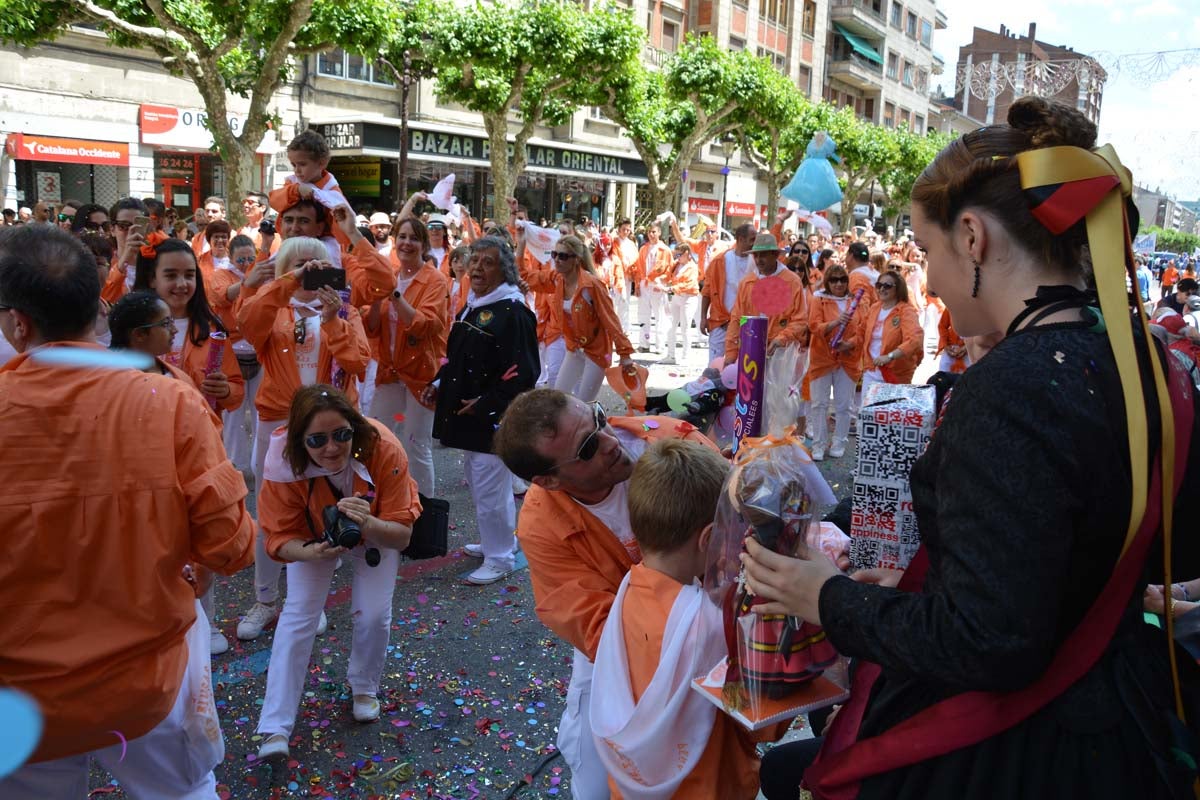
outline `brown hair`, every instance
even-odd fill
[[[232,227],[226,220],[216,220],[209,223],[204,230],[204,236],[207,242],[211,243],[212,239],[217,235],[223,233],[227,236],[232,236]]]
[[[811,262],[808,258],[797,253],[792,253],[787,260],[787,268],[799,277],[805,289],[809,288],[810,284],[809,277],[809,269]]]
[[[411,226],[413,233],[421,244],[421,257],[423,262],[431,258],[430,251],[431,245],[427,226],[418,218],[414,216],[405,217],[397,219],[392,228],[391,234],[393,238],[397,236],[402,225],[407,224]]]
[[[829,282],[832,277],[840,277],[848,279],[848,274],[845,268],[838,264],[831,262],[824,271],[822,276],[821,289],[828,292]]]
[[[909,299],[908,285],[902,273],[896,270],[890,268],[880,273],[880,277],[890,277],[895,284],[895,299],[900,303],[907,303]]]
[[[300,388],[293,396],[288,416],[284,458],[295,474],[302,474],[311,463],[304,440],[308,426],[316,415],[323,411],[333,411],[343,416],[354,431],[351,455],[362,464],[370,459],[380,438],[378,431],[357,409],[342,392],[330,385],[316,384]]]
[[[629,480],[628,501],[630,527],[642,550],[657,553],[667,553],[685,546],[697,536],[698,532],[713,521],[721,491],[730,467],[726,460],[707,446],[679,439],[664,439],[650,445],[638,461]]]
[[[1083,219],[1060,235],[1054,235],[1034,218],[1022,190],[1015,157],[1024,151],[1054,146],[1073,146],[1088,149],[1095,147],[1097,128],[1085,115],[1071,107],[1028,95],[1018,100],[1008,110],[1008,124],[980,128],[952,141],[923,172],[913,186],[911,198],[933,222],[948,232],[961,212],[967,208],[978,208],[993,215],[1019,246],[1056,268],[1081,269],[1085,267],[1086,228]]]
[[[869,264],[874,270],[882,274],[888,268],[888,257],[886,252],[879,250],[873,250],[869,256]]]
[[[538,451],[537,446],[541,439],[555,436],[558,432],[559,421],[568,407],[569,395],[556,389],[542,388],[528,391],[517,396],[509,405],[493,438],[493,452],[500,457],[508,469],[526,482],[538,476],[549,474],[555,465]]]

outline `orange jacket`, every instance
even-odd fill
[[[119,256],[114,256],[100,293],[101,299],[111,304],[115,304],[129,291],[126,282],[126,273],[120,269]]]
[[[558,307],[559,313],[555,314],[551,306],[551,297],[554,291],[553,277],[556,272],[550,263],[543,264],[534,257],[527,248],[523,263],[517,265],[520,277],[527,285],[534,296],[534,310],[537,320],[537,339],[540,344],[550,344],[562,336],[561,300]]]
[[[184,565],[197,564],[230,576],[253,562],[255,527],[245,508],[246,482],[228,460],[207,404],[184,380],[132,370],[64,369],[30,359],[28,351],[0,367],[0,447],[11,456],[0,463],[5,499],[0,505],[0,528],[5,534],[4,556],[0,561],[0,675],[5,686],[25,691],[37,701],[46,727],[31,761],[42,762],[113,745],[115,729],[132,741],[162,722],[174,705],[187,661],[186,633],[196,619],[194,588],[183,578]],[[70,346],[102,350],[98,345],[70,341]]]
[[[244,286],[238,312],[238,319],[243,336],[254,347],[263,369],[262,381],[255,398],[255,405],[261,419],[271,421],[286,420],[295,391],[301,387],[299,370],[295,360],[294,313],[288,304],[297,284],[289,274],[256,289]],[[344,390],[352,402],[357,402],[356,378],[362,379],[371,355],[361,318],[356,309],[346,319],[336,318],[320,324],[320,346],[318,358],[317,382],[331,384],[333,359],[351,376]]]
[[[660,241],[653,245],[649,243],[643,245],[632,268],[632,278],[639,284],[648,283],[670,271],[673,264],[673,258],[670,248]]]
[[[219,317],[229,333],[230,341],[236,342],[242,339],[237,321],[236,308],[236,300],[230,301],[227,296],[228,289],[242,280],[235,272],[229,269],[216,269],[211,280],[205,278],[205,290],[210,307]]]
[[[699,266],[697,262],[689,258],[686,263],[681,266],[673,264],[671,271],[665,276],[663,282],[669,291],[677,295],[698,296],[700,291],[699,284]]]
[[[958,346],[965,346],[965,341],[957,332],[953,326],[951,315],[949,311],[944,311],[939,319],[938,328],[939,335],[938,348],[939,352],[943,351],[946,347],[951,345]]]
[[[916,309],[910,303],[897,303],[884,317],[880,355],[882,356],[897,350],[903,353],[901,357],[881,367],[880,371],[888,383],[909,383],[923,357],[923,332]],[[872,359],[869,352],[873,329],[883,305],[878,302],[870,307],[863,319],[861,331],[862,370],[873,369]]]
[[[1161,275],[1161,285],[1163,288],[1173,286],[1179,281],[1179,272],[1177,268],[1173,266],[1169,266],[1164,268]]]
[[[818,291],[809,304],[810,358],[808,375],[810,379],[816,379],[840,367],[856,382],[861,378],[862,371],[861,358],[861,334],[867,310],[865,302],[861,302],[848,323],[841,339],[842,343],[854,345],[847,352],[833,353],[828,345],[835,332],[825,333],[825,326],[837,320],[841,313],[837,301],[823,291]],[[853,299],[848,296],[846,302],[847,311]]]
[[[706,272],[705,283],[702,290],[702,296],[709,298],[708,324],[710,329],[727,325],[730,320],[730,309],[726,308],[724,298],[724,291],[728,273],[727,268],[728,259],[737,254],[733,248],[728,248],[713,260]],[[751,263],[747,274],[753,273],[756,267]]]
[[[849,293],[852,297],[858,288],[864,289],[864,294],[860,303],[860,307],[867,307],[877,302],[878,296],[875,287],[875,282],[879,276],[874,270],[868,267],[859,267],[849,272]],[[903,281],[903,276],[898,277]]]
[[[698,281],[702,283],[706,280],[707,271],[709,264],[721,255],[728,248],[719,242],[714,243],[711,254],[709,248],[703,238],[697,239],[685,238],[684,241],[696,257],[698,268]]]
[[[284,561],[279,555],[280,548],[290,540],[311,541],[314,537],[304,516],[307,510],[314,529],[319,533],[323,528],[322,509],[337,502],[326,480],[318,478],[310,482],[306,479],[283,483],[264,480],[257,510],[265,538],[264,547],[273,559]],[[415,481],[410,477],[406,453],[395,436],[387,426],[375,419],[367,419],[379,434],[379,440],[371,456],[364,465],[373,481],[375,497],[371,505],[371,514],[381,520],[411,526],[422,511]],[[370,491],[366,482],[356,474],[353,489],[354,494],[365,496]]]
[[[525,280],[531,289],[547,299],[550,321],[546,327],[563,333],[567,350],[572,352],[582,348],[589,359],[601,367],[609,367],[614,347],[620,357],[629,357],[635,350],[622,330],[607,289],[599,277],[585,270],[579,270],[576,289],[571,299],[571,312],[568,317],[564,312],[565,282],[561,273],[551,267],[529,272]]]
[[[462,311],[465,307],[470,288],[468,275],[465,272],[457,281],[458,288],[457,293],[448,298],[451,305],[449,317],[452,322]],[[452,285],[448,291],[452,290]]]
[[[785,267],[777,267],[777,271],[772,278],[782,281],[788,288],[791,294],[786,310],[781,313],[768,315],[768,341],[784,345],[807,341],[807,294],[799,277]],[[744,278],[739,286],[731,316],[736,322],[728,327],[726,337],[725,363],[729,364],[736,363],[740,341],[740,321],[742,317],[760,315],[753,297],[753,290],[758,281],[764,279],[756,268]]]
[[[240,407],[245,397],[245,383],[234,352],[231,339],[226,339],[222,344],[222,356],[219,371],[226,376],[230,389],[230,394],[225,398],[217,400],[218,408],[228,411],[234,411]],[[198,390],[204,380],[210,351],[215,342],[210,337],[199,346],[194,345],[189,335],[185,333],[179,367],[191,380]],[[206,400],[212,399],[207,395],[203,395]]]
[[[790,720],[753,732],[747,731],[726,714],[717,713],[714,718],[713,727],[704,750],[693,771],[684,778],[671,798],[682,800],[748,800],[757,794],[759,786],[759,760],[756,741],[774,741],[782,736],[790,725]],[[657,672],[665,629],[682,584],[665,574],[641,564],[635,564],[629,570],[630,579],[623,602],[621,618],[628,663],[630,685],[635,702],[640,700]],[[620,800],[624,797],[610,777],[609,782],[612,800]]]
[[[448,290],[447,279],[427,264],[417,271],[404,296],[417,312],[407,328],[401,329],[399,322],[393,323],[390,318],[391,300],[380,301],[379,319],[376,327],[371,327],[368,320],[367,334],[378,342],[378,369],[375,383],[381,385],[402,381],[413,394],[419,397],[423,389],[434,379],[441,359],[445,357],[449,327]]]
[[[529,489],[519,515],[517,534],[529,563],[536,613],[543,624],[561,638],[593,660],[604,625],[622,579],[634,562],[622,544],[612,532],[583,506],[563,491],[548,491],[535,484]],[[665,438],[680,438],[703,443],[716,451],[716,446],[692,425],[668,417],[626,417],[609,419],[610,424],[650,442]],[[657,420],[658,427],[651,429],[643,424],[648,420]]]
[[[629,281],[633,280],[635,266],[639,254],[635,241],[631,239],[622,240],[614,236],[612,252],[613,265],[612,278],[612,284],[619,294],[626,295],[629,289]]]

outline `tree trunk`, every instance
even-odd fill
[[[484,114],[485,127],[489,141],[489,157],[493,182],[493,217],[499,225],[507,225],[510,220],[510,214],[506,199],[512,195],[516,182],[510,169],[507,138],[507,123],[505,114],[496,115]]]
[[[239,140],[237,145],[221,156],[225,173],[226,217],[235,232],[246,223],[241,200],[253,189],[256,154],[256,149],[247,146]]]
[[[766,179],[768,194],[768,217],[767,228],[773,227],[776,223],[778,215],[778,209],[781,174],[777,168],[772,168],[767,171]]]
[[[666,211],[671,210],[672,200],[679,182],[676,180],[676,187],[655,183],[648,184],[647,189],[651,204],[652,218],[656,217]]]

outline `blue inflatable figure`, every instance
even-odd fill
[[[841,160],[836,153],[836,145],[825,131],[818,131],[807,146],[805,157],[795,174],[781,193],[786,198],[798,203],[802,208],[818,212],[842,200],[842,191],[829,161],[830,157],[841,164]]]

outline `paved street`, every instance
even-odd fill
[[[345,678],[351,637],[350,568],[337,571],[327,604],[329,630],[317,640],[291,746],[292,759],[278,775],[254,760],[260,742],[255,730],[264,693],[272,637],[269,629],[256,642],[238,642],[234,634],[239,614],[251,605],[253,569],[217,581],[218,622],[232,644],[230,652],[213,658],[214,681],[226,742],[226,761],[216,770],[222,798],[452,798],[569,797],[570,774],[553,748],[570,671],[572,649],[547,631],[536,618],[527,568],[492,586],[474,587],[461,580],[479,561],[463,556],[461,546],[475,540],[474,509],[462,475],[461,453],[438,448],[435,453],[439,494],[451,502],[450,555],[440,560],[404,563],[397,579],[390,654],[381,689],[382,720],[364,726],[353,721]],[[678,366],[656,365],[659,354],[637,355],[637,360],[649,367],[651,392],[681,386],[707,365],[707,349],[692,348]],[[839,497],[848,492],[853,449],[843,458],[820,465]],[[118,799],[125,795],[99,770],[93,772],[92,797]],[[624,405],[606,386],[601,398],[606,407],[618,412]]]

